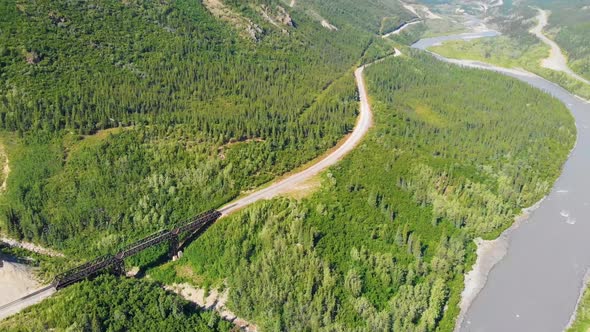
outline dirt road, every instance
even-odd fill
[[[6,305],[0,306],[0,320],[15,314],[24,309],[40,302],[44,299],[50,296],[57,291],[51,286],[46,286],[39,289],[28,295]]]
[[[43,299],[51,295],[55,290],[51,287],[41,286],[33,277],[32,272],[32,268],[27,265],[9,260],[4,262],[3,267],[0,268],[0,320],[13,314],[16,313],[24,308],[39,302]],[[22,297],[25,293],[30,295]],[[5,259],[8,257],[2,257]]]
[[[298,173],[292,175],[269,186],[248,195],[226,205],[218,210],[224,214],[222,215],[227,215],[257,201],[264,199],[270,199],[284,193],[308,180],[339,161],[359,144],[368,131],[372,124],[372,114],[369,102],[363,74],[364,70],[366,66],[362,66],[356,69],[355,74],[356,84],[358,89],[360,102],[360,113],[353,131],[339,147],[325,156],[321,157],[319,161],[315,163],[308,168]]]
[[[538,24],[529,32],[533,34],[544,43],[551,47],[550,54],[548,58],[542,60],[541,66],[545,68],[563,72],[575,79],[590,85],[590,81],[589,81],[572,71],[567,64],[567,59],[558,44],[543,34],[543,29],[547,26],[549,14],[546,10],[538,9],[538,14],[537,18]]]
[[[225,216],[262,199],[270,199],[288,191],[292,188],[308,180],[329,167],[335,164],[351,151],[365,136],[372,124],[372,115],[364,79],[362,74],[366,66],[361,66],[355,72],[355,76],[360,98],[360,113],[353,131],[337,149],[322,157],[315,163],[306,169],[271,185],[248,195],[233,202],[219,209]],[[27,307],[37,303],[50,296],[56,291],[53,287],[46,286],[25,297],[3,306],[0,306],[0,320],[14,314]],[[398,56],[402,53],[396,52],[394,56]]]
[[[238,199],[220,208],[219,211],[226,216],[255,202],[266,199],[270,199],[287,192],[309,180],[332,165],[334,165],[355,148],[363,139],[372,125],[373,121],[373,116],[370,105],[363,73],[365,68],[371,64],[360,66],[355,70],[354,74],[359,96],[360,109],[356,124],[353,130],[337,148],[326,155],[319,157],[317,161],[307,168],[246,196]],[[6,305],[0,307],[0,320],[9,316],[52,295],[56,290],[50,286],[46,286],[27,296]],[[401,56],[403,54],[396,48],[393,57]],[[383,61],[382,59],[375,62]]]

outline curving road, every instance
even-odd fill
[[[24,297],[4,305],[0,307],[0,320],[10,316],[17,313],[26,308],[40,302],[44,299],[49,297],[57,291],[53,286],[45,286]]]
[[[549,38],[543,33],[543,29],[547,26],[548,22],[549,13],[545,10],[537,8],[538,12],[537,21],[538,19],[538,24],[529,31],[543,42],[550,47],[550,54],[548,58],[542,60],[541,67],[563,72],[573,78],[586,84],[590,84],[590,81],[589,81],[577,74],[569,68],[567,59],[557,43]]]
[[[354,73],[359,94],[360,104],[360,112],[355,126],[353,131],[337,149],[331,152],[307,168],[299,172],[239,199],[220,208],[219,211],[225,216],[245,207],[260,200],[270,199],[288,191],[318,174],[329,167],[335,164],[357,146],[367,133],[372,124],[372,114],[369,102],[363,74],[366,65],[356,69]],[[0,307],[0,320],[16,313],[27,307],[35,304],[52,295],[57,290],[50,286],[46,286],[35,292],[15,301]]]
[[[357,146],[367,133],[372,124],[372,114],[364,79],[363,74],[364,70],[368,64],[355,69],[355,78],[360,100],[360,112],[355,126],[353,131],[337,149],[322,157],[316,162],[307,168],[286,178],[261,189],[228,204],[218,210],[225,216],[228,215],[251,204],[260,200],[269,199],[273,198],[283,193],[287,192],[298,185],[303,183],[329,167],[335,164]]]
[[[329,167],[335,164],[354,149],[366,135],[373,122],[373,118],[363,74],[366,67],[371,65],[372,63],[357,68],[354,73],[359,96],[360,106],[359,115],[355,126],[351,134],[346,137],[336,149],[321,157],[315,162],[307,168],[270,185],[256,191],[225,205],[218,209],[224,217],[260,200],[270,199],[287,192],[315,176]],[[13,302],[0,306],[0,320],[14,314],[27,307],[37,303],[50,296],[57,290],[50,286],[46,286],[33,293]],[[402,53],[395,49],[394,57],[400,56]],[[398,29],[404,29],[405,25]]]
[[[354,73],[360,101],[360,109],[356,124],[351,134],[346,137],[344,141],[339,144],[338,148],[324,156],[307,168],[286,178],[225,205],[218,210],[225,216],[226,216],[255,202],[266,199],[270,199],[284,193],[288,192],[297,186],[305,182],[339,161],[356,147],[364,137],[373,123],[373,117],[363,74],[365,68],[383,60],[379,59],[374,62],[357,68]],[[401,56],[403,54],[395,47],[393,57]],[[395,31],[400,31],[409,25],[405,24]]]

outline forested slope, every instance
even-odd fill
[[[397,1],[373,1],[369,3],[342,1],[300,3],[293,9],[278,1],[223,1],[220,14],[214,4],[197,1],[6,1],[0,3],[0,141],[8,153],[11,170],[6,194],[0,197],[0,232],[60,249],[67,254],[66,259],[40,263],[45,277],[81,261],[110,251],[149,233],[223,203],[240,194],[302,164],[330,148],[352,128],[359,105],[352,71],[376,39],[381,46],[370,54],[394,51],[375,34],[386,15],[390,25],[400,25],[405,14]],[[220,323],[215,314],[201,314],[174,295],[164,293],[157,284],[106,277],[69,288],[21,315],[1,323],[1,330],[204,330],[228,330],[230,324]],[[128,264],[153,264],[159,248]],[[337,31],[322,26],[322,19],[337,24]]]
[[[314,10],[323,17],[330,18],[330,23],[333,23],[336,27],[341,26],[352,25],[377,34],[385,34],[394,30],[403,23],[415,18],[415,15],[408,11],[403,9],[399,1],[379,0],[356,1],[352,0],[325,1],[317,0],[298,0],[296,7],[308,8],[307,11]]]
[[[165,282],[184,281],[207,287],[230,287],[229,308],[266,330],[394,331],[449,331],[453,329],[464,273],[474,261],[475,247],[471,239],[481,236],[491,239],[511,224],[515,215],[544,196],[550,188],[575,141],[575,123],[566,108],[555,99],[521,82],[493,73],[464,69],[441,63],[430,57],[409,50],[411,57],[390,58],[367,69],[368,88],[371,92],[376,125],[364,143],[323,178],[322,189],[312,196],[299,201],[282,199],[262,203],[219,222],[188,248],[181,260],[149,272],[152,277]]]
[[[232,324],[222,320],[213,312],[200,312],[191,304],[175,295],[168,293],[152,282],[120,279],[112,276],[102,276],[96,280],[83,282],[62,291],[44,302],[41,310],[22,313],[0,322],[0,331],[90,331],[94,332],[105,331],[152,331],[156,332],[167,331],[193,331],[197,332],[220,331],[228,331],[232,330]]]
[[[254,39],[243,33],[241,25],[216,17],[199,2],[182,0],[154,2],[134,1],[8,1],[0,3],[0,125],[6,132],[3,137],[12,168],[6,195],[1,198],[2,231],[12,236],[40,242],[88,258],[218,205],[299,165],[331,147],[352,128],[358,105],[352,70],[375,38],[383,17],[395,17],[399,25],[406,16],[397,2],[381,0],[360,4],[351,1],[299,2],[293,9],[278,1],[226,1],[225,9],[254,28]],[[320,13],[339,27],[336,31],[323,27],[316,17]]]
[[[5,232],[60,248],[74,261],[106,252],[138,237],[219,204],[318,155],[351,129],[358,106],[352,68],[391,51],[391,44],[377,35],[411,18],[396,1],[298,0],[293,7],[273,1],[225,1],[225,13],[214,15],[198,2],[109,1],[74,2],[64,1],[11,1],[1,4],[1,48],[0,124],[6,129],[2,136],[13,168],[2,204]],[[493,237],[508,226],[517,212],[544,196],[553,182],[575,139],[575,126],[565,107],[552,98],[524,84],[497,74],[453,67],[406,48],[403,57],[390,58],[365,70],[375,116],[375,127],[361,146],[323,176],[321,190],[302,200],[279,199],[259,203],[215,224],[185,251],[182,260],[146,271],[152,279],[164,282],[185,281],[200,287],[230,287],[229,308],[265,330],[395,331],[448,331],[453,327],[465,269],[474,261],[474,236]],[[89,329],[186,330],[190,327],[217,330],[228,328],[213,315],[198,313],[177,297],[163,292],[157,284],[106,276],[68,289],[0,325],[4,329]],[[262,5],[287,10],[294,24],[276,26],[261,14]],[[244,34],[244,23],[253,29]]]

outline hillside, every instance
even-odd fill
[[[284,198],[258,203],[218,222],[187,248],[181,260],[154,267],[149,263],[146,271],[150,278],[164,284],[189,283],[207,291],[229,289],[227,308],[257,326],[260,331],[290,330],[295,331],[450,331],[454,327],[464,274],[475,260],[475,237],[493,238],[512,223],[514,216],[544,195],[558,175],[560,168],[575,140],[575,128],[570,113],[557,100],[521,82],[496,74],[461,68],[439,62],[416,51],[404,50],[408,55],[388,59],[367,69],[367,80],[375,114],[375,126],[361,146],[321,178],[322,187],[312,194],[297,200]],[[15,329],[23,325],[62,328],[74,322],[96,321],[104,326],[118,326],[106,316],[86,317],[76,310],[61,319],[56,318],[66,302],[66,296],[73,298],[118,285],[110,276],[94,282],[84,282],[0,324],[0,328]],[[166,313],[176,309],[154,298],[155,288],[141,296],[134,292],[135,287],[146,287],[144,281],[126,280],[112,294],[80,306],[93,313],[96,306],[132,313],[138,300],[122,300],[116,308],[103,301],[127,292],[151,308],[161,306]],[[174,316],[161,321],[156,314],[142,315],[161,325],[171,321]],[[135,322],[131,313],[121,324]],[[152,321],[147,321],[136,325],[148,328]],[[215,316],[207,316],[206,321],[217,322]],[[191,316],[191,321],[199,322],[199,316]]]
[[[293,9],[277,1],[228,1],[221,4],[224,15],[195,1],[160,2],[120,1],[75,1],[6,1],[1,4],[0,95],[0,124],[12,171],[8,179],[6,195],[2,197],[3,233],[53,246],[82,258],[103,253],[143,235],[223,203],[307,161],[331,147],[352,128],[357,110],[356,95],[352,71],[375,37],[383,15],[400,20],[408,16],[392,1],[377,1],[361,5],[351,1],[342,1],[343,12],[335,10],[337,3],[299,1]],[[318,22],[315,14],[327,17],[339,30],[330,30]],[[243,32],[244,23],[256,31],[254,36]]]
[[[295,6],[276,1],[84,1],[7,1],[0,3],[0,140],[10,166],[5,193],[0,198],[0,233],[34,242],[65,252],[65,260],[40,259],[41,273],[46,280],[60,270],[107,252],[164,227],[221,204],[288,171],[325,152],[352,129],[358,109],[353,70],[369,53],[372,58],[393,51],[390,44],[375,35],[380,29],[398,26],[411,17],[396,1],[373,1],[361,4],[352,1],[312,2],[298,1]],[[38,306],[56,314],[41,314],[46,320],[33,323],[27,313],[2,323],[1,330],[56,328],[166,330],[172,326],[181,331],[188,325],[200,326],[202,330],[228,330],[230,324],[220,324],[218,314],[201,314],[174,295],[164,294],[157,284],[134,280],[115,286],[116,278],[103,278],[71,288]],[[158,250],[137,258],[131,265],[152,264]],[[74,298],[80,301],[75,310],[64,311]],[[115,311],[124,315],[115,320],[108,313]],[[375,50],[372,45],[376,39],[380,46]]]
[[[475,252],[474,237],[493,238],[512,223],[516,214],[545,195],[559,174],[560,168],[575,140],[575,123],[566,108],[555,99],[525,84],[500,75],[454,67],[413,51],[408,56],[389,59],[366,69],[375,113],[375,127],[361,146],[322,178],[322,189],[302,200],[280,199],[258,204],[213,226],[186,250],[182,259],[148,272],[152,277],[165,283],[186,282],[209,289],[230,287],[228,308],[266,330],[452,331],[458,311],[457,305],[463,285],[463,273],[473,264]]]
[[[401,49],[397,57],[387,57],[366,68],[366,83],[374,115],[374,125],[357,149],[318,178],[319,185],[295,198],[284,197],[257,203],[218,221],[188,247],[177,261],[164,263],[165,246],[155,247],[125,263],[140,268],[137,278],[102,276],[59,291],[55,296],[0,323],[0,330],[185,330],[212,331],[236,329],[214,312],[204,312],[161,287],[182,282],[206,292],[228,290],[227,309],[265,331],[451,331],[454,326],[465,273],[475,261],[475,237],[493,238],[510,226],[516,215],[548,193],[575,141],[576,129],[571,115],[558,100],[528,85],[502,75],[445,64],[407,46],[429,27],[419,24],[392,39],[381,37],[415,16],[397,0],[287,0],[119,1],[9,0],[0,5],[0,139],[10,165],[6,193],[0,196],[1,232],[63,251],[67,258],[56,260],[52,269],[62,270],[210,208],[215,208],[294,169],[336,145],[352,129],[359,107],[353,69]],[[39,262],[46,274],[48,261]]]

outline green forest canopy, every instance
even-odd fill
[[[153,282],[117,278],[106,275],[92,281],[84,281],[61,291],[32,310],[27,311],[11,317],[0,322],[0,331],[87,331],[91,332],[108,331],[136,331],[140,332],[149,331],[157,332],[166,331],[193,331],[197,332],[230,331],[232,327],[231,323],[224,321],[214,312],[200,312],[191,304],[174,294],[169,293]]]
[[[475,251],[472,239],[479,237],[493,238],[512,223],[516,214],[537,201],[548,192],[575,141],[574,119],[559,101],[526,84],[498,74],[454,67],[414,51],[407,56],[392,58],[368,68],[366,73],[375,113],[375,127],[361,146],[325,175],[320,192],[300,201],[281,199],[261,203],[240,213],[219,221],[186,250],[182,259],[149,272],[152,277],[163,282],[187,282],[206,287],[230,287],[228,307],[265,330],[398,331],[449,331],[453,329],[465,272],[473,262]]]
[[[343,10],[333,3],[301,0],[305,7],[291,11],[297,26],[286,35],[257,18],[250,5],[273,1],[227,2],[234,9],[265,27],[258,43],[235,36],[233,28],[214,20],[201,5],[192,3],[84,2],[88,9],[80,12],[80,3],[39,1],[2,4],[2,36],[22,36],[2,51],[1,76],[9,77],[0,113],[13,169],[3,203],[6,231],[65,250],[73,257],[82,258],[109,251],[125,242],[235,197],[242,190],[253,187],[309,159],[333,145],[352,126],[358,105],[351,70],[367,50],[386,49],[388,44],[373,35],[384,28],[383,17],[406,17],[388,1],[370,1],[367,9],[354,1],[340,0]],[[547,193],[574,142],[575,128],[566,108],[554,99],[522,83],[496,74],[456,68],[407,49],[404,57],[387,60],[366,70],[375,113],[375,127],[361,146],[324,176],[321,191],[301,201],[281,199],[260,203],[218,223],[188,248],[182,260],[148,272],[161,282],[184,281],[209,287],[230,287],[229,307],[265,330],[452,330],[465,270],[474,260],[474,236],[494,237],[511,223],[515,214]],[[1,324],[17,331],[23,326],[64,329],[71,326],[122,329],[163,329],[188,323],[207,329],[224,329],[214,315],[196,313],[177,297],[165,294],[156,284],[102,277],[95,281],[81,283]],[[309,8],[338,26],[338,34],[320,27]],[[91,307],[80,305],[64,314],[68,301],[93,298]],[[35,103],[7,97],[25,91]],[[82,47],[89,37],[102,47]],[[59,61],[61,52],[78,62]],[[28,40],[39,42],[33,55]],[[55,38],[41,39],[41,30]],[[139,313],[138,300],[147,308]],[[24,73],[35,79],[19,78]]]
[[[3,140],[9,152],[12,172],[8,180],[8,192],[1,199],[2,230],[15,237],[42,243],[73,254],[78,258],[92,257],[223,203],[313,158],[331,147],[353,127],[358,105],[352,70],[372,43],[381,23],[381,15],[403,19],[410,17],[396,2],[376,0],[363,4],[341,0],[345,12],[336,11],[336,2],[302,2],[290,11],[295,24],[278,28],[265,21],[257,10],[262,5],[285,5],[275,1],[226,2],[231,9],[260,26],[262,31],[257,41],[242,37],[233,26],[216,19],[200,3],[182,0],[171,2],[113,1],[10,1],[0,3],[0,76],[0,125],[6,132]],[[330,32],[317,21],[318,12],[330,18],[339,30]]]

